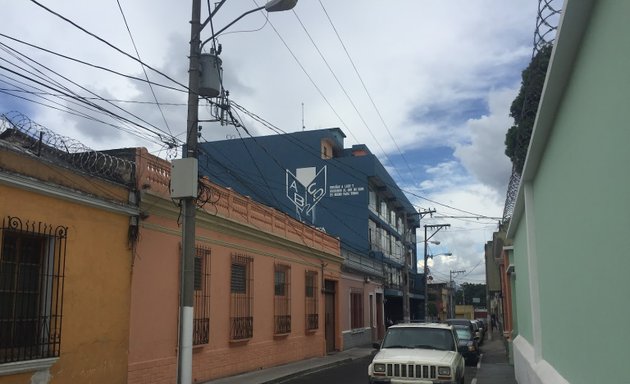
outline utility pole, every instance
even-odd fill
[[[410,239],[409,233],[408,232],[407,215],[405,212],[404,217],[404,232],[405,236],[403,244],[403,255],[404,259],[403,272],[403,323],[410,323],[410,313],[409,290],[409,266],[410,260],[407,244]]]
[[[196,208],[195,196],[187,196],[181,199],[183,212],[182,227],[182,249],[180,291],[179,338],[177,380],[178,384],[192,384],[192,343],[193,333],[194,271]],[[201,0],[192,0],[191,34],[189,64],[189,81],[186,141],[186,146],[182,151],[182,158],[190,158],[197,159],[197,146],[198,102],[200,78],[199,58],[200,52],[200,35],[202,27],[200,22],[201,10]],[[194,160],[193,176],[196,182],[198,174],[198,169]]]
[[[192,358],[194,302],[194,272],[196,229],[196,207],[198,172],[197,154],[199,113],[198,108],[200,91],[204,97],[215,97],[219,95],[220,89],[200,87],[201,73],[201,50],[204,44],[214,38],[246,15],[265,9],[268,13],[290,10],[296,5],[297,0],[268,0],[265,5],[246,12],[215,33],[202,44],[200,35],[203,29],[227,0],[220,0],[205,21],[201,24],[201,0],[192,0],[191,30],[189,64],[188,104],[185,148],[182,151],[182,159],[174,160],[171,172],[171,197],[180,199],[182,206],[182,253],[180,271],[180,305],[178,343],[178,359],[177,384],[192,384]],[[215,62],[219,72],[220,60],[216,57]],[[178,190],[180,183],[188,186]]]
[[[464,270],[452,271],[452,269],[449,273],[450,295],[449,312],[449,318],[453,318],[455,316],[454,305],[454,283],[453,276],[459,274],[467,272]]]
[[[424,318],[425,322],[427,321],[428,307],[428,268],[427,261],[428,255],[427,251],[428,245],[428,241],[438,232],[442,229],[450,227],[450,224],[435,224],[431,225],[424,225],[424,232],[425,230],[424,239],[424,292],[425,296],[424,305]],[[428,237],[427,230],[434,230],[432,234]],[[425,213],[430,213],[429,211]]]

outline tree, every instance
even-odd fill
[[[536,116],[552,51],[552,45],[549,44],[542,47],[532,59],[529,65],[522,73],[522,78],[521,87],[517,96],[512,103],[510,110],[510,115],[514,120],[514,124],[508,131],[506,135],[505,142],[506,147],[505,153],[511,160],[515,170],[521,175],[523,169],[532,131]]]
[[[481,284],[463,283],[460,287],[455,293],[455,301],[457,304],[472,305],[476,307],[486,307],[486,284]],[[477,303],[473,303],[473,298],[479,298],[481,302]]]

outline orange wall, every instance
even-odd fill
[[[224,376],[324,354],[325,349],[323,316],[324,310],[323,294],[319,298],[320,327],[316,332],[305,332],[305,270],[318,271],[318,285],[321,290],[321,265],[319,260],[311,256],[281,248],[276,244],[235,237],[228,233],[212,231],[212,225],[197,225],[197,244],[211,248],[210,265],[210,344],[194,347],[194,377],[203,380]],[[180,229],[176,227],[174,215],[170,220],[158,217],[148,208],[149,218],[143,222],[134,266],[132,286],[132,301],[129,360],[129,383],[172,383],[176,373],[176,353],[178,322],[179,258]],[[253,257],[253,295],[254,337],[246,342],[229,343],[230,278],[231,256],[233,252]],[[273,335],[273,286],[275,261],[291,266],[290,288],[291,292],[292,331],[290,335],[279,337]],[[325,269],[325,277],[338,279],[340,266],[330,263]]]
[[[127,239],[129,216],[104,211],[96,208],[10,187],[6,185],[0,185],[0,213],[1,217],[16,216],[24,221],[29,220],[54,225],[68,226],[68,231],[64,287],[61,353],[59,361],[51,367],[52,383],[124,383],[127,376],[127,357],[131,256]],[[12,376],[0,376],[0,383],[30,383],[30,374]]]
[[[324,294],[319,295],[319,329],[313,332],[305,332],[305,270],[318,271],[318,292],[322,287],[322,261],[326,264],[324,271],[325,278],[339,281],[341,260],[338,240],[229,190],[206,183],[212,190],[210,201],[197,215],[196,244],[211,249],[210,264],[210,340],[208,344],[193,347],[193,376],[196,381],[202,381],[325,354],[324,321]],[[140,239],[133,269],[129,356],[129,383],[174,383],[176,375],[176,358],[179,300],[179,268],[181,229],[177,224],[179,210],[167,195],[168,164],[154,158],[147,168],[140,168],[141,179],[146,186],[142,196],[141,208],[146,217],[141,224]],[[233,344],[229,340],[230,297],[230,273],[232,252],[253,257],[253,339]],[[291,334],[284,336],[273,336],[274,266],[276,262],[291,266]]]

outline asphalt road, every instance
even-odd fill
[[[354,360],[344,364],[312,373],[286,381],[281,382],[285,384],[368,384],[367,368],[373,358],[369,356],[364,358]],[[465,383],[470,384],[472,380],[476,375],[477,367],[470,367],[466,367]]]

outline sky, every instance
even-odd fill
[[[521,73],[531,58],[538,0],[391,0],[299,0],[294,10],[274,13],[256,12],[242,18],[219,36],[224,84],[231,100],[284,132],[339,127],[346,135],[345,147],[364,143],[379,158],[418,211],[435,210],[431,217],[426,214],[420,224],[451,224],[438,232],[427,231],[431,241],[429,266],[434,281],[448,281],[452,271],[466,271],[455,276],[455,282],[485,283],[484,248],[501,218],[512,164],[504,154],[504,135],[513,122],[508,110],[520,86]],[[106,0],[4,1],[0,38],[0,114],[16,110],[50,130],[97,150],[137,146],[147,147],[152,154],[171,160],[179,154],[170,144],[185,141],[191,1]],[[247,11],[265,4],[263,0],[228,0],[202,32],[203,41]],[[236,137],[247,133],[228,124],[201,122],[201,142]],[[88,110],[78,102],[62,95],[72,93],[91,98],[105,98],[110,102],[89,100],[127,120],[114,119],[99,110]],[[271,129],[241,112],[236,115],[252,136],[275,134]],[[200,119],[212,120],[208,105],[200,103]],[[202,20],[208,16],[208,7],[216,4],[202,2]],[[417,231],[418,242],[424,240],[424,227]],[[50,52],[85,62],[70,61]],[[204,45],[206,53],[213,44]]]

